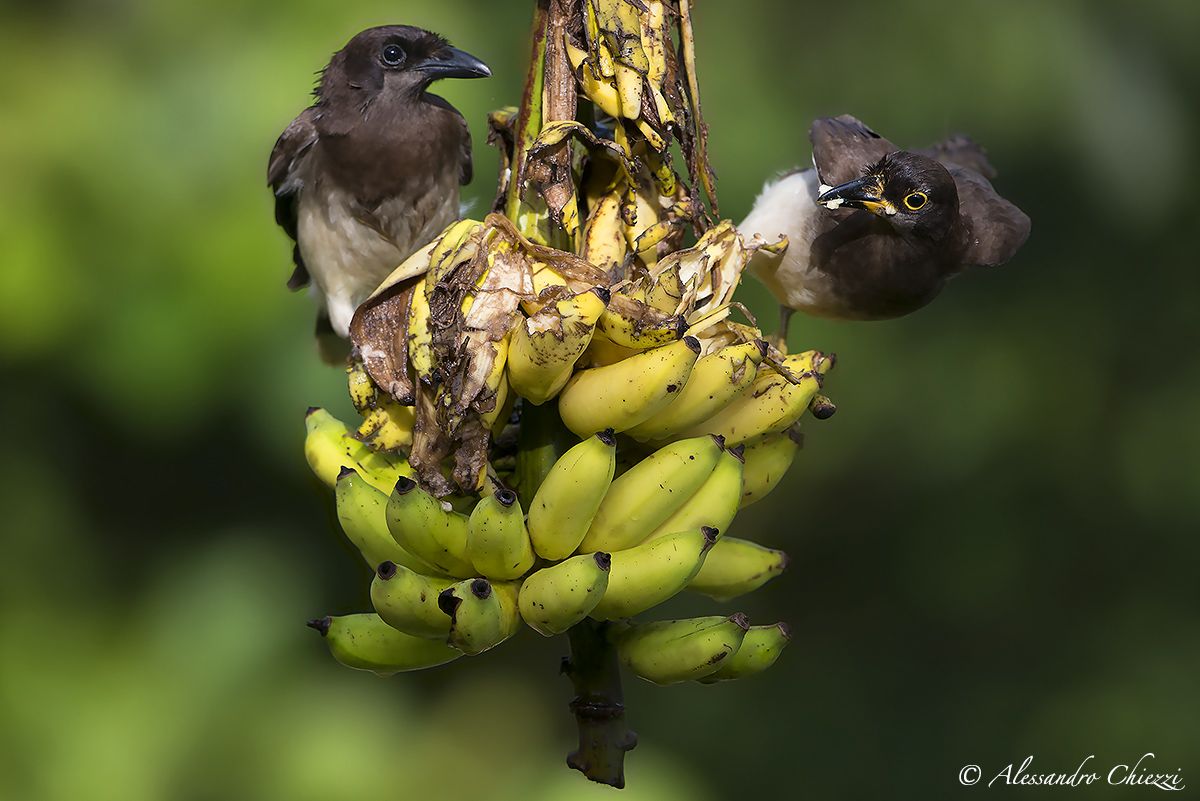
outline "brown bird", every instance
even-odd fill
[[[810,129],[815,169],[797,170],[766,186],[739,230],[748,235],[758,233],[771,240],[784,233],[791,241],[782,258],[759,254],[750,267],[781,304],[781,336],[786,336],[787,322],[794,310],[829,318],[861,320],[896,318],[923,307],[940,293],[946,281],[970,265],[994,266],[1007,262],[1028,237],[1030,219],[1015,206],[996,193],[988,179],[996,175],[981,148],[966,137],[956,137],[915,153],[901,150],[855,118],[845,115],[817,120]]]
[[[490,70],[481,60],[448,44],[442,36],[411,26],[383,26],[362,31],[332,57],[315,90],[316,101],[291,123],[276,142],[268,165],[268,182],[276,197],[276,221],[295,242],[293,254],[295,269],[287,285],[295,290],[313,281],[322,306],[316,329],[326,355],[345,346],[330,348],[330,334],[345,339],[355,309],[393,269],[460,216],[459,186],[472,180],[471,142],[466,120],[445,99],[427,92],[431,82],[443,78],[477,78],[490,76]]]

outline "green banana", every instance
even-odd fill
[[[715,528],[724,533],[735,518],[742,492],[744,468],[741,445],[724,451],[718,459],[716,466],[696,491],[666,520],[657,527],[646,539],[652,539],[677,531],[687,530],[704,525]]]
[[[773,625],[753,626],[747,631],[740,647],[735,654],[724,662],[717,671],[698,680],[702,683],[712,683],[740,678],[760,673],[775,663],[790,640],[790,629],[786,623],[781,622]]]
[[[710,418],[747,390],[755,380],[758,365],[765,352],[765,344],[760,341],[729,345],[698,359],[685,386],[664,409],[645,421],[629,429],[626,434],[640,441],[667,439],[677,432],[691,428]]]
[[[496,646],[516,633],[521,622],[517,597],[520,588],[517,582],[490,582],[482,577],[461,581],[445,589],[437,597],[437,605],[445,615],[449,616],[449,628],[448,643],[467,655],[476,655]]]
[[[534,549],[540,557],[553,561],[562,560],[576,551],[588,530],[612,481],[615,469],[615,440],[612,430],[608,429],[586,439],[568,450],[555,462],[534,496],[528,515],[528,532]]]
[[[744,457],[745,461],[742,496],[739,509],[744,508],[762,499],[774,489],[789,469],[802,443],[802,434],[793,426],[783,432],[765,435],[745,443]]]
[[[568,297],[547,305],[515,326],[512,333],[507,365],[509,382],[517,393],[537,406],[557,395],[571,378],[575,363],[588,347],[597,323],[610,296],[607,288],[597,287],[590,291]]]
[[[703,678],[717,671],[740,650],[749,628],[748,620],[742,612],[727,617],[713,616],[694,619],[676,620],[634,625],[614,637],[620,659],[637,676],[657,684],[666,685]]]
[[[587,532],[579,546],[580,552],[613,551],[631,547],[642,542],[696,493],[713,472],[723,451],[722,441],[706,435],[671,443],[642,460],[612,482]]]
[[[352,436],[351,432],[342,422],[325,410],[317,407],[310,407],[305,416],[306,436],[304,446],[305,457],[314,474],[329,487],[334,487],[342,468],[349,467],[357,470],[367,482],[381,491],[388,492],[400,476],[412,475],[414,471],[404,459],[372,451]]]
[[[724,435],[731,446],[764,434],[782,431],[796,422],[807,409],[810,402],[820,386],[820,376],[830,368],[832,361],[816,350],[787,356],[783,361],[784,366],[800,378],[800,384],[792,384],[783,375],[771,370],[761,371],[748,392],[742,394],[710,418],[681,432],[680,436],[693,436],[699,433],[716,433]]]
[[[397,481],[386,506],[386,521],[393,538],[405,549],[443,573],[460,578],[474,575],[475,571],[467,554],[468,518],[460,513],[445,509],[440,501],[422,489],[409,477],[401,477]]]
[[[607,428],[622,432],[648,419],[665,407],[688,380],[700,350],[699,340],[689,336],[670,344],[638,353],[617,363],[576,372],[559,395],[559,412],[565,425],[581,438]]]
[[[724,537],[712,548],[700,570],[687,588],[722,601],[743,595],[760,587],[768,581],[783,572],[788,563],[788,556],[782,550],[771,549],[743,539]]]
[[[521,586],[518,599],[521,616],[530,627],[545,637],[563,633],[584,619],[596,607],[607,588],[611,561],[609,554],[602,552],[574,556],[558,564],[537,571],[525,579]]]
[[[450,622],[440,610],[437,603],[438,594],[454,584],[454,580],[420,574],[389,561],[385,561],[379,565],[371,585],[370,594],[374,609],[388,625],[409,635],[431,638],[444,638],[449,634]]]
[[[353,543],[373,570],[383,561],[391,561],[420,573],[433,574],[437,572],[432,566],[402,548],[392,536],[387,526],[386,511],[388,496],[372,486],[353,468],[343,467],[336,484],[335,493],[338,518],[345,536]]]
[[[507,488],[501,488],[491,495],[483,497],[476,505],[468,520],[467,554],[478,573],[490,579],[507,580],[515,579],[525,574],[533,565],[534,553],[523,519],[524,515],[515,492]]]
[[[344,616],[328,616],[309,621],[307,625],[321,634],[335,659],[340,663],[351,668],[371,671],[384,677],[400,672],[418,670],[444,664],[459,658],[462,654],[444,643],[405,634],[384,623],[378,615],[362,613]]]
[[[697,530],[676,532],[638,546],[611,553],[611,564],[608,586],[600,601],[590,615],[597,620],[611,620],[636,615],[661,603],[679,593],[696,575],[717,538],[716,530],[705,527]]]

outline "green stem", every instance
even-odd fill
[[[624,755],[637,745],[637,736],[625,723],[622,685],[617,655],[607,637],[608,624],[586,619],[568,631],[571,654],[564,662],[563,670],[573,683],[577,696],[569,703],[578,725],[579,747],[566,758],[568,766],[580,771],[591,780],[618,788],[624,788]]]

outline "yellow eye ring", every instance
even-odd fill
[[[921,209],[928,202],[928,196],[922,192],[914,192],[904,197],[903,202],[907,209],[914,211]]]

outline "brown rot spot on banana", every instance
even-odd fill
[[[397,566],[394,562],[388,561],[382,561],[377,568],[377,574],[380,579],[387,581],[395,577],[398,571]]]
[[[332,621],[329,616],[312,619],[306,622],[306,626],[315,630],[323,637],[327,635]]]
[[[671,383],[666,386],[666,392],[671,393],[677,392],[679,388],[677,384]]]

